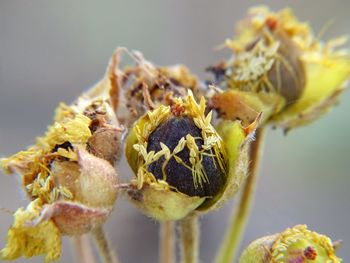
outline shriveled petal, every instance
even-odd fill
[[[38,145],[40,146],[47,147],[47,149],[51,149],[58,145],[62,144],[67,141],[71,143],[85,144],[91,136],[91,132],[89,128],[90,122],[91,124],[91,119],[81,114],[77,114],[74,118],[69,118],[65,119],[60,122],[56,122],[51,126],[48,129],[44,137],[38,138]]]
[[[32,226],[31,222],[37,218],[40,214],[41,206],[38,206],[37,201],[33,201],[26,209],[19,208],[14,215],[14,223],[8,231],[7,244],[0,252],[0,258],[4,260],[13,260],[23,256],[27,258],[40,255],[45,255],[45,263],[59,259],[61,252],[61,236],[60,232],[52,220],[48,220]]]

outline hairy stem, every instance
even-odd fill
[[[259,128],[256,133],[256,139],[252,142],[249,154],[250,156],[249,171],[249,175],[242,190],[242,194],[240,199],[238,205],[237,209],[233,215],[226,231],[226,233],[215,260],[215,263],[231,263],[236,256],[237,258],[237,252],[242,239],[243,234],[248,220],[250,209],[252,205],[254,195],[257,181],[259,167],[262,151],[264,136],[265,132],[264,128]]]
[[[101,226],[92,231],[92,234],[95,240],[96,245],[103,262],[106,263],[119,263],[119,261],[115,253],[111,248],[106,236]]]
[[[160,259],[160,263],[173,263],[176,261],[175,258],[175,225],[174,221],[165,221],[160,223],[160,232],[159,245],[160,253],[159,255]]]
[[[181,248],[181,263],[197,263],[199,259],[199,238],[200,233],[199,224],[199,218],[196,213],[192,213],[180,221]]]
[[[74,246],[75,256],[75,262],[80,263],[96,263],[96,262],[92,249],[91,243],[88,236],[86,235],[82,235],[80,236],[76,236],[72,237],[72,241]]]

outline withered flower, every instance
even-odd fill
[[[37,139],[36,144],[23,151],[6,158],[1,159],[0,166],[6,173],[15,173],[20,174],[23,188],[31,202],[26,208],[19,208],[14,215],[14,222],[8,233],[6,247],[0,251],[0,258],[4,260],[12,260],[21,256],[28,257],[39,255],[45,255],[45,262],[56,260],[60,257],[61,249],[61,235],[79,235],[95,229],[103,224],[111,212],[117,196],[118,180],[114,165],[118,156],[121,130],[113,109],[115,105],[109,97],[113,87],[108,74],[105,79],[99,83],[88,92],[79,97],[77,101],[70,106],[61,103],[56,111],[53,124],[49,126],[45,135]]]
[[[223,92],[217,92],[212,96],[211,103],[213,108],[217,109],[223,119],[240,119],[244,122],[251,122],[259,112],[264,112],[263,122],[281,127],[286,131],[295,127],[311,122],[330,109],[336,102],[350,76],[350,56],[348,52],[337,48],[346,42],[344,37],[333,39],[325,43],[320,42],[318,38],[314,37],[308,25],[297,20],[290,9],[284,9],[276,13],[269,10],[265,7],[252,8],[247,17],[238,24],[236,37],[226,41],[226,46],[232,50],[234,56],[229,60],[210,68],[217,76],[217,84],[224,87]]]
[[[127,66],[120,68],[118,62],[116,73],[118,80],[118,87],[125,104],[121,104],[117,114],[121,123],[127,127],[131,127],[135,121],[143,115],[149,110],[153,110],[161,105],[173,105],[175,98],[187,96],[187,90],[191,90],[195,97],[199,98],[201,94],[201,84],[195,76],[184,65],[164,66],[165,67],[157,66],[146,60],[140,52],[130,52],[120,47],[117,51],[120,56],[124,51],[131,56],[136,64],[132,66]]]
[[[245,176],[247,162],[246,149],[249,137],[255,128],[256,122],[249,128],[245,129],[237,122],[222,123],[218,130],[221,131],[221,136],[212,125],[212,113],[205,114],[206,107],[204,96],[198,105],[189,89],[187,96],[175,98],[172,106],[161,105],[152,111],[147,111],[134,125],[126,140],[126,157],[137,177],[132,181],[127,192],[132,202],[138,206],[144,213],[158,220],[177,220],[184,217],[193,210],[206,211],[219,207],[227,198],[235,193]],[[223,135],[227,142],[222,139]]]
[[[289,228],[282,232],[273,235],[260,238],[250,244],[243,252],[238,263],[283,263],[281,262],[296,263],[339,263],[343,261],[335,255],[335,244],[326,236],[308,230],[306,225],[297,225],[292,228]]]

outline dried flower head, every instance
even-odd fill
[[[135,62],[134,66],[127,66],[120,70],[118,63],[116,73],[118,79],[118,83],[123,100],[125,100],[125,105],[119,105],[122,107],[118,112],[118,117],[123,125],[127,127],[132,126],[134,122],[149,110],[153,110],[161,105],[174,105],[175,98],[180,97],[185,97],[187,94],[187,90],[191,90],[196,98],[201,95],[200,84],[196,77],[183,65],[179,65],[164,67],[156,66],[150,62],[144,59],[143,55],[139,52],[130,52],[123,48],[118,48],[117,52],[119,56],[124,52],[128,53]]]
[[[15,173],[20,174],[23,188],[31,202],[26,209],[20,207],[14,215],[15,221],[8,233],[8,241],[6,246],[0,253],[0,259],[11,260],[23,256],[28,257],[45,254],[45,261],[51,261],[59,258],[61,250],[61,235],[77,235],[86,233],[103,224],[111,212],[117,196],[117,189],[118,180],[114,165],[119,153],[120,133],[121,129],[115,116],[113,106],[117,106],[110,98],[110,93],[114,87],[111,83],[108,73],[105,79],[99,83],[88,92],[79,97],[77,101],[70,106],[61,103],[57,108],[53,124],[49,126],[45,135],[38,138],[36,144],[10,157],[1,159],[1,167],[8,173]]]
[[[274,235],[268,236],[258,239],[250,244],[243,252],[239,261],[241,263],[291,263],[322,263],[326,262],[333,263],[339,263],[343,261],[335,255],[334,245],[329,237],[308,230],[306,225],[297,225],[292,228],[289,228],[282,232]]]
[[[223,140],[211,123],[212,113],[205,114],[206,107],[204,98],[197,104],[190,90],[187,97],[181,98],[175,98],[172,106],[161,105],[153,111],[149,111],[136,122],[126,141],[126,155],[129,163],[136,175],[136,179],[132,180],[128,193],[132,201],[148,215],[160,220],[174,220],[182,218],[195,209],[204,211],[214,208],[222,199],[227,198],[229,192],[234,193],[237,189],[233,190],[234,185],[239,185],[245,176],[237,176],[236,171],[242,169],[237,164],[240,156],[246,156],[244,145],[249,134],[237,123],[223,124],[221,130],[225,130],[224,126],[238,134],[229,139],[236,145],[226,146]]]
[[[350,75],[350,57],[347,51],[336,49],[345,42],[344,37],[331,40],[325,44],[314,37],[309,26],[305,23],[299,22],[290,9],[284,9],[276,13],[269,10],[265,7],[252,8],[247,17],[239,23],[236,37],[226,41],[226,46],[231,49],[234,55],[229,61],[221,63],[209,69],[216,74],[218,83],[226,88],[223,92],[219,92],[214,95],[211,102],[224,119],[240,119],[244,122],[250,122],[260,111],[264,112],[263,122],[268,122],[287,130],[311,122],[327,111],[336,101]]]

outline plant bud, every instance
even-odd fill
[[[343,261],[335,255],[334,246],[329,237],[311,231],[307,229],[306,225],[298,225],[291,228],[287,228],[284,232],[258,239],[250,244],[243,252],[238,263],[283,263],[287,262],[294,263],[321,263],[326,262],[339,263]]]
[[[174,220],[181,219],[194,209],[206,211],[215,206],[228,189],[239,183],[238,177],[233,176],[237,158],[245,147],[241,147],[247,136],[233,136],[231,140],[237,140],[235,145],[230,148],[226,147],[221,137],[211,124],[211,112],[205,117],[205,101],[202,97],[200,104],[196,103],[190,91],[188,96],[183,99],[177,99],[173,107],[162,105],[153,111],[149,112],[137,121],[126,139],[126,157],[131,167],[137,176],[132,182],[128,192],[130,199],[146,214],[159,220]],[[236,125],[230,125],[236,130],[244,133],[243,127]],[[234,151],[234,158],[229,159],[232,155],[230,151]],[[244,150],[241,155],[245,155]]]

